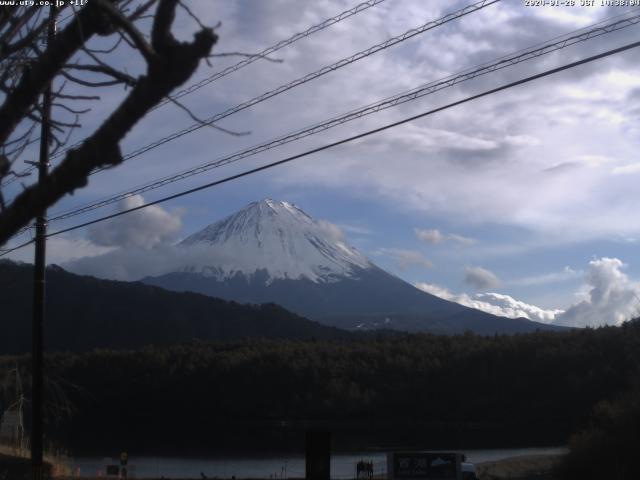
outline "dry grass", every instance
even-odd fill
[[[0,479],[4,470],[11,472],[21,472],[26,469],[30,471],[30,453],[27,449],[14,447],[0,444]],[[70,470],[65,458],[45,454],[44,460],[51,472],[51,475],[55,478],[64,478],[70,475]]]
[[[559,453],[558,455],[541,455],[521,456],[509,458],[493,462],[489,462],[481,463],[476,465],[477,473],[480,480],[554,480],[553,473],[554,468],[562,457]]]

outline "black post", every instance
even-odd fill
[[[36,229],[34,271],[34,285],[32,331],[32,416],[31,449],[32,480],[43,480],[43,441],[44,437],[43,426],[44,407],[43,394],[43,331],[45,298],[46,230],[47,225],[45,208],[36,217]],[[50,126],[52,86],[50,81],[42,96],[42,116],[38,172],[38,181],[42,182],[48,174],[49,158]],[[47,44],[49,44],[55,34],[55,8],[50,6],[50,23],[48,27]]]
[[[331,437],[330,432],[324,431],[306,431],[305,474],[305,480],[330,480]]]

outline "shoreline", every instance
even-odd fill
[[[495,460],[475,463],[479,480],[557,480],[554,476],[554,469],[565,454],[561,453],[547,453],[549,454],[518,455]],[[147,476],[141,477],[129,476],[143,480],[229,480],[233,478],[237,480],[272,480],[280,477],[272,475],[265,475],[235,476],[228,475],[210,475],[190,477],[174,476]],[[49,457],[46,462],[52,466],[52,477],[61,480],[96,480],[104,478],[99,476],[74,476],[72,469],[73,462],[63,458],[53,459]],[[28,468],[28,459],[25,455],[19,456],[9,454],[4,447],[0,453],[0,474],[4,470],[11,472],[23,471]],[[303,480],[304,475],[293,475],[284,477],[288,480]],[[386,475],[381,473],[374,475],[374,479],[385,479]]]
[[[558,480],[554,475],[554,469],[565,454],[558,453],[556,454],[532,455],[520,455],[492,461],[475,463],[478,480]],[[136,477],[142,480],[230,480],[272,480],[279,477],[269,476],[240,476],[234,477],[230,475],[222,476],[215,476],[180,477],[161,476],[157,477]],[[285,476],[286,480],[304,480],[304,476]],[[374,474],[374,480],[383,480],[387,478],[385,474]],[[98,480],[102,477],[83,477],[77,477],[78,480]],[[55,477],[61,480],[70,480],[75,477]]]

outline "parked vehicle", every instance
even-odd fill
[[[475,465],[472,463],[466,462],[462,462],[461,464],[462,480],[478,480],[478,478],[476,472]]]

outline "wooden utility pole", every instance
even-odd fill
[[[46,209],[38,213],[35,224],[36,228],[34,268],[34,278],[32,332],[32,405],[31,450],[32,480],[43,480],[43,453],[44,433],[43,429],[44,405],[43,393],[44,385],[43,362],[43,332],[45,297],[46,234],[47,228]],[[48,174],[49,164],[49,150],[51,123],[52,82],[49,82],[42,95],[42,115],[38,171],[38,182],[43,182]],[[47,46],[51,43],[56,31],[55,17],[56,13],[54,6],[50,6],[50,21],[47,32]]]

